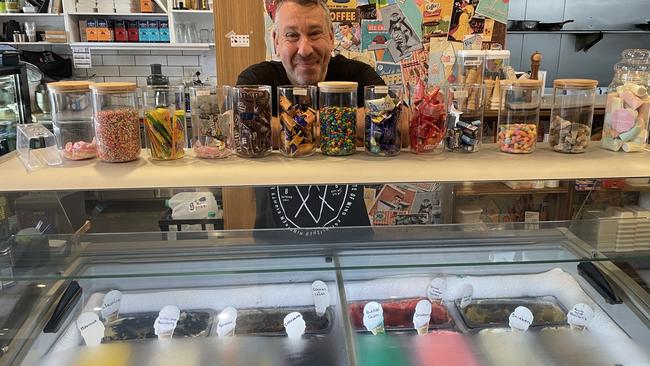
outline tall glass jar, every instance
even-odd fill
[[[318,91],[316,86],[292,86],[288,85],[278,87],[278,105],[279,121],[281,126],[280,139],[280,150],[283,155],[287,157],[300,157],[312,155],[316,148],[315,130],[317,119],[317,95]]]
[[[173,160],[183,158],[185,153],[183,149],[187,146],[186,133],[184,86],[150,85],[143,90],[144,106],[144,117],[145,135],[151,158],[157,160]]]
[[[554,79],[553,105],[551,114],[549,142],[554,151],[566,153],[580,153],[585,152],[591,136],[591,129],[593,119],[597,80],[583,79]]]
[[[90,89],[91,81],[62,81],[48,84],[52,113],[53,125],[57,146],[63,157],[69,160],[82,160],[96,157],[97,146],[95,136],[93,120],[92,94]]]
[[[365,104],[365,130],[364,143],[366,152],[372,155],[383,156],[394,156],[399,153],[401,146],[401,137],[399,127],[400,115],[402,104],[402,88],[395,86],[381,86],[367,86],[364,88]]]
[[[190,88],[190,96],[192,131],[192,146],[196,157],[207,159],[214,159],[227,157],[232,154],[234,148],[234,144],[232,136],[232,126],[233,112],[229,86],[195,86]]]
[[[357,93],[358,83],[354,82],[318,82],[319,94],[319,109],[321,148],[321,152],[326,155],[340,156],[353,154],[356,149]]]
[[[426,86],[422,80],[414,88],[410,95],[411,117],[409,123],[409,135],[411,152],[418,154],[435,153],[441,153],[444,149],[444,138],[447,119],[446,87],[430,86]]]
[[[507,71],[509,66],[510,58],[510,50],[485,50],[485,60],[484,73],[483,80],[507,80]]]
[[[614,151],[634,152],[644,150],[648,137],[648,127],[650,115],[650,97],[648,93],[650,86],[650,49],[627,49],[622,52],[621,59],[614,67],[614,78],[609,86],[603,132],[601,143],[604,148]]]
[[[518,154],[524,154],[531,153],[535,150],[538,133],[542,87],[542,82],[537,80],[502,81],[500,85],[501,93],[501,99],[498,117],[498,125],[497,144],[502,152]]]
[[[460,50],[456,52],[456,58],[455,83],[474,84],[478,83],[479,84],[483,83],[484,70],[485,64],[485,51],[475,50]]]
[[[137,159],[141,151],[139,113],[135,83],[117,82],[110,83],[99,83],[91,85],[93,96],[93,102],[94,122],[97,146],[97,155],[103,162],[127,162]]]
[[[233,123],[234,131],[235,152],[240,156],[253,158],[266,156],[272,152],[272,141],[271,118],[272,114],[271,105],[271,87],[264,85],[240,85],[231,89],[234,113]]]
[[[446,135],[445,139],[447,151],[476,153],[480,148],[482,136],[484,106],[483,101],[484,85],[480,84],[449,84],[448,89],[449,108],[448,113]]]

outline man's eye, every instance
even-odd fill
[[[314,38],[316,38],[322,35],[322,31],[314,31],[309,33],[309,37]]]
[[[289,32],[290,33],[286,33],[285,36],[288,39],[295,39],[299,36],[298,35],[297,33]]]

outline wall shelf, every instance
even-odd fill
[[[83,12],[72,12],[67,14],[71,16],[105,16],[126,17],[168,17],[168,13],[105,13]]]
[[[173,8],[172,13],[177,14],[213,14],[213,10],[184,10],[174,9]]]
[[[111,42],[74,42],[69,45],[72,47],[83,47],[93,49],[109,49],[126,50],[143,49],[166,50],[208,50],[215,45],[214,44],[204,43],[140,43],[132,42],[134,43]]]
[[[52,13],[0,13],[0,17],[37,17],[35,18],[42,17],[59,17],[63,15],[64,14]]]
[[[0,44],[5,44],[15,46],[28,46],[41,45],[45,46],[58,45],[69,45],[69,43],[65,42],[0,42]]]
[[[260,185],[335,184],[357,183],[376,184],[422,182],[497,182],[509,180],[532,180],[631,177],[650,177],[650,152],[627,154],[608,151],[593,145],[583,154],[570,155],[557,153],[546,147],[540,147],[531,155],[515,155],[498,152],[495,144],[486,144],[479,152],[472,154],[460,154],[446,153],[434,155],[415,155],[406,151],[393,158],[372,157],[360,151],[353,155],[345,157],[328,157],[318,154],[303,159],[286,159],[276,152],[267,157],[259,159],[248,159],[233,157],[217,161],[186,158],[175,161],[162,162],[151,160],[145,150],[135,162],[116,164],[104,163],[97,160],[69,162],[57,167],[50,167],[27,173],[15,154],[0,160],[0,169],[6,173],[1,182],[4,191],[134,189],[199,187],[212,186],[231,187]],[[190,149],[187,155],[193,155]]]

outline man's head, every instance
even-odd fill
[[[351,21],[347,20],[339,23],[339,28],[341,32],[344,35],[349,35],[353,26]]]
[[[280,57],[289,79],[292,84],[309,84],[313,85],[325,79],[328,65],[334,45],[334,35],[329,10],[323,0],[277,0],[273,36],[276,52]]]

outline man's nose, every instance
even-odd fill
[[[313,48],[311,40],[307,37],[301,37],[299,44],[298,54],[302,57],[306,57],[311,55],[313,52]]]

